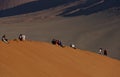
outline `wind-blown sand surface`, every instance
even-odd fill
[[[0,42],[0,77],[120,77],[120,72],[119,74],[120,68],[120,61],[112,59],[108,57],[102,56],[98,54],[93,53],[86,51],[77,49],[73,49],[68,47],[63,48],[58,46],[52,45],[48,43],[41,42],[27,41],[22,42],[18,41],[10,41],[9,45],[2,42]]]

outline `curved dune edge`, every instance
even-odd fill
[[[68,47],[63,48],[58,46],[52,45],[48,43],[41,42],[27,41],[19,42],[21,41],[10,41],[9,45],[2,42],[0,42],[0,77],[120,77],[120,72],[119,74],[120,68],[120,61],[103,56],[99,55],[100,54],[92,53],[90,52],[77,49],[73,49]]]

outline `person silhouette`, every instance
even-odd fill
[[[23,39],[22,38],[22,34],[20,34],[18,38],[21,42]]]
[[[52,39],[51,43],[54,45],[56,45],[57,44],[56,39]]]
[[[62,41],[58,40],[57,44],[62,47],[64,47],[64,44],[63,46]]]
[[[104,51],[104,55],[107,56],[107,50],[105,49]]]

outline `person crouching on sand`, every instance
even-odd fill
[[[100,47],[98,54],[101,54],[102,56],[103,51],[102,47],[101,49]]]
[[[57,39],[57,44],[62,47],[64,47],[64,44],[63,46],[62,41],[58,40]]]
[[[22,34],[20,34],[18,38],[20,41],[25,41],[26,36]]]
[[[7,38],[6,40],[6,35],[3,35],[2,37],[2,41],[5,43],[9,43],[8,40]]]
[[[74,44],[70,44],[70,46],[71,48],[76,49],[76,46]]]
[[[57,46],[65,47],[60,40],[52,39],[51,43],[54,45],[59,45]]]
[[[56,45],[57,44],[56,39],[52,39],[51,43],[54,45]]]

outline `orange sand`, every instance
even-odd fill
[[[68,47],[63,48],[46,43],[41,42],[27,41],[22,42],[18,41],[10,41],[9,45],[2,42],[0,42],[0,77],[120,77],[120,61],[116,60],[94,53],[77,49],[73,49]]]

